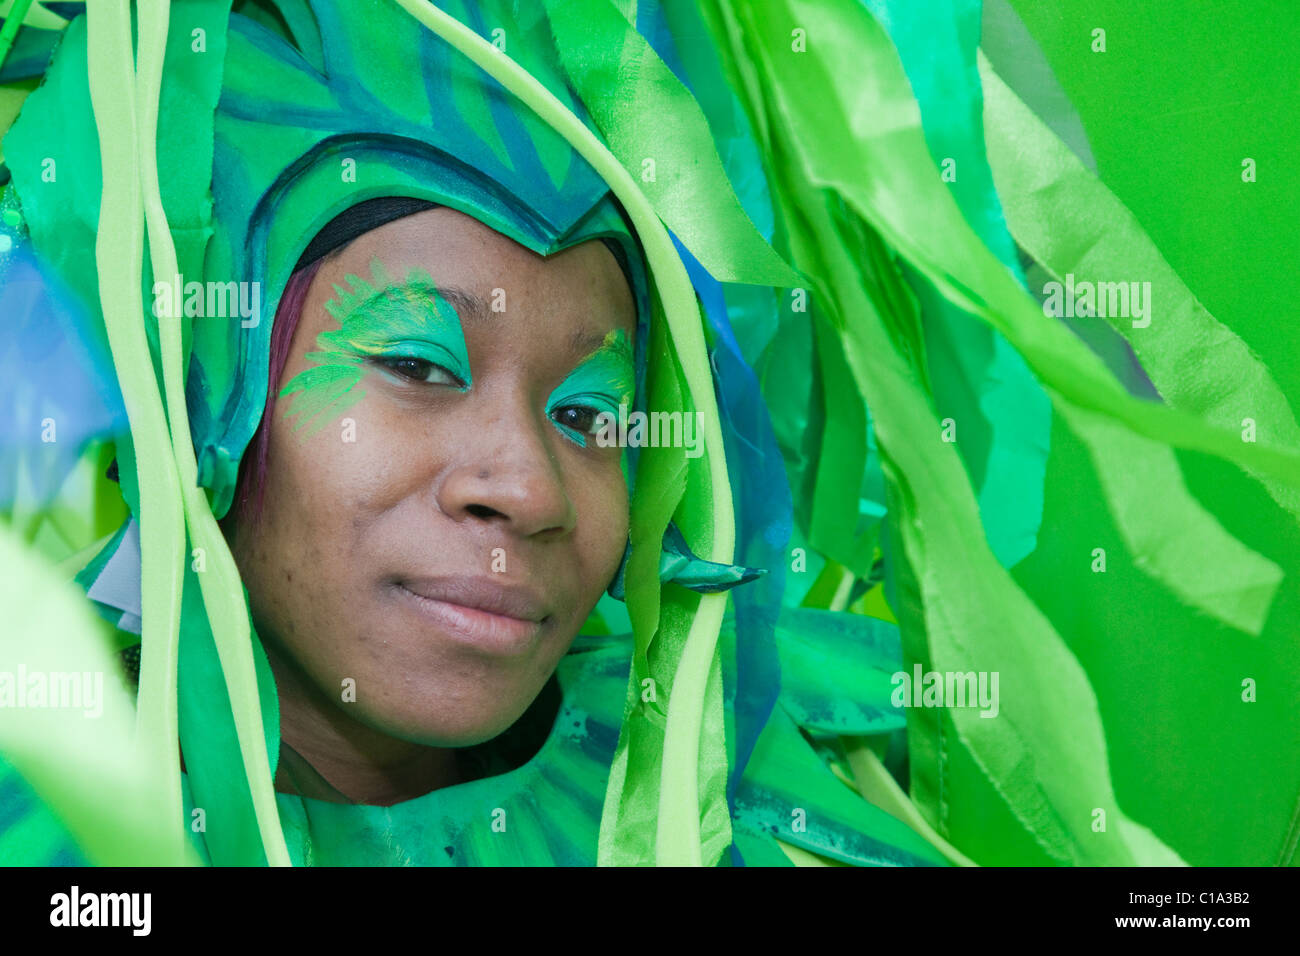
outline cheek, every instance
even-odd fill
[[[268,512],[267,530],[283,538],[284,543],[299,550],[334,533],[332,526],[343,513],[356,479],[336,424],[328,424],[317,434],[309,436],[294,429],[290,421],[281,418],[276,424],[270,447],[267,496]]]
[[[339,599],[353,589],[357,555],[370,517],[381,505],[384,475],[376,475],[376,463],[389,461],[374,448],[379,430],[372,421],[364,400],[311,435],[295,429],[296,420],[286,418],[278,407],[271,437],[261,520],[239,539],[239,558],[255,613],[262,625],[287,646],[302,643],[302,635],[313,635],[311,647],[328,646],[329,619],[338,613]]]
[[[585,481],[583,489],[586,515],[580,514],[580,534],[579,547],[585,558],[587,583],[594,594],[593,603],[608,584],[623,556],[628,541],[629,519],[629,499],[627,486],[621,471],[615,466]]]
[[[300,509],[338,519],[337,523],[360,531],[372,515],[391,505],[405,490],[417,465],[415,452],[418,442],[401,420],[378,396],[368,394],[363,380],[361,397],[348,409],[313,428],[316,422],[298,430],[296,419],[280,418],[277,422],[270,453],[285,465],[281,493]],[[345,538],[335,544],[346,544]]]

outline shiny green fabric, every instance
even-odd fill
[[[291,855],[296,865],[459,866],[590,866],[596,863],[603,793],[622,718],[622,696],[629,672],[631,636],[580,637],[556,671],[562,699],[541,748],[522,766],[387,807],[363,806],[277,794]],[[942,865],[944,859],[927,843],[890,816],[857,799],[826,767],[798,730],[826,723],[808,722],[797,701],[808,694],[825,695],[824,682],[799,677],[787,686],[792,699],[768,725],[738,794],[734,837],[747,847],[746,861],[790,866],[776,840],[852,865]],[[815,672],[844,651],[842,630],[795,627],[802,639],[786,647],[786,658],[803,673]],[[836,682],[838,705],[867,709],[888,707],[889,689],[848,679]],[[852,729],[861,732],[874,725],[858,723]],[[548,711],[533,719],[550,719]]]
[[[899,312],[887,306],[890,269],[878,273],[885,290],[860,289],[852,276],[881,238],[896,248],[952,301],[991,324],[1017,346],[1069,422],[1108,428],[1106,455],[1130,454],[1133,467],[1147,468],[1145,439],[1210,451],[1237,463],[1269,482],[1295,483],[1295,450],[1277,437],[1267,451],[1189,413],[1182,403],[1141,402],[1123,395],[1098,360],[1030,303],[962,219],[928,158],[904,74],[882,28],[849,4],[797,4],[763,5],[761,30],[755,4],[718,4],[713,25],[732,45],[737,71],[758,73],[765,96],[750,103],[768,122],[773,147],[795,157],[778,188],[812,229],[793,238],[794,262],[822,280],[815,292],[840,329],[855,377],[873,412],[889,493],[890,527],[902,549],[893,563],[898,579],[890,601],[902,621],[906,660],[939,671],[1000,670],[1006,695],[1002,720],[983,721],[961,708],[909,711],[913,798],[942,832],[978,862],[1157,863],[1178,859],[1149,829],[1122,815],[1112,789],[1098,705],[1086,674],[1052,626],[985,547],[970,489],[950,445],[939,440],[921,363],[900,346]],[[1257,555],[1218,548],[1229,563],[1216,569],[1216,588],[1240,580],[1277,584]],[[1126,515],[1156,506],[1133,492],[1161,487],[1112,482],[1105,488],[1112,508]],[[1189,500],[1166,494],[1159,503],[1161,526],[1177,529],[1196,517]],[[796,25],[823,39],[816,60],[791,58],[787,38]],[[1236,615],[1270,596],[1252,583],[1246,601],[1227,605]],[[1185,588],[1202,554],[1177,553]],[[843,111],[863,119],[851,138],[831,117]],[[1129,608],[1137,605],[1129,578],[1112,584]],[[865,61],[878,82],[864,86],[852,80]],[[1259,617],[1246,613],[1247,627],[1258,628]]]

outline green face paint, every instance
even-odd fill
[[[353,405],[366,393],[358,387],[369,365],[401,381],[439,383],[465,391],[471,386],[471,373],[460,317],[438,291],[431,277],[424,270],[412,269],[402,284],[391,279],[378,258],[371,261],[373,284],[351,274],[344,277],[350,288],[335,287],[336,297],[326,304],[327,311],[339,322],[339,328],[321,333],[317,338],[318,351],[307,353],[307,358],[317,364],[299,373],[280,391],[280,397],[294,396],[286,415],[299,417],[296,431],[308,426],[305,435],[311,435]]]
[[[589,410],[593,419],[602,412],[617,416],[620,405],[631,406],[635,385],[635,374],[632,350],[623,329],[614,329],[607,334],[602,345],[579,364],[550,396],[547,406],[547,416],[564,436],[585,448],[590,436],[585,420]]]

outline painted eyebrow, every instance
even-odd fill
[[[405,290],[435,292],[443,298],[456,312],[460,318],[470,317],[476,320],[482,320],[490,315],[490,310],[486,301],[475,293],[454,286],[443,286],[421,279],[415,279],[411,281],[386,285],[376,290],[356,307],[364,308],[398,291]]]
[[[457,313],[462,320],[487,321],[494,315],[485,299],[473,292],[456,286],[440,286],[420,279],[395,287],[421,290],[435,290]],[[590,331],[586,329],[576,329],[569,335],[568,348],[572,354],[585,356],[601,348],[605,343],[607,333]],[[387,286],[368,298],[363,306],[387,294],[395,286]]]
[[[476,294],[467,290],[452,286],[440,287],[435,286],[439,295],[453,307],[460,317],[464,318],[468,317],[478,321],[484,320],[491,314],[487,302]]]
[[[585,356],[601,348],[605,343],[607,333],[594,332],[584,329],[576,329],[569,335],[568,347],[571,353],[580,356]]]

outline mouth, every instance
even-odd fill
[[[533,647],[551,617],[540,594],[524,586],[503,583],[486,578],[449,576],[432,578],[400,578],[393,583],[397,598],[453,641],[488,653],[505,655],[522,654]]]

